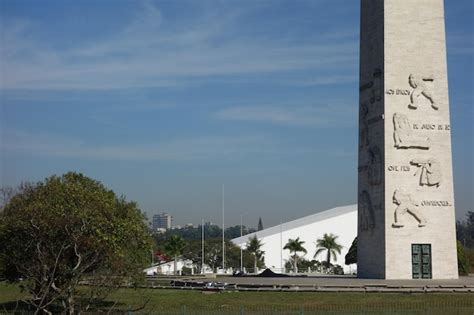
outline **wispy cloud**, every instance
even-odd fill
[[[350,124],[356,114],[356,110],[357,106],[342,105],[339,103],[328,105],[321,105],[305,106],[297,105],[275,106],[268,105],[246,106],[234,106],[219,111],[214,114],[215,118],[226,120],[256,122],[282,125],[320,127],[326,127],[339,126]]]
[[[353,39],[341,39],[325,34],[320,35],[327,41],[296,42],[290,38],[232,36],[240,26],[239,13],[229,11],[223,12],[212,12],[202,17],[182,22],[181,26],[176,26],[155,6],[149,2],[144,2],[133,21],[125,26],[114,35],[94,41],[82,42],[74,48],[59,48],[34,38],[35,28],[42,26],[14,21],[4,22],[2,26],[6,35],[2,40],[2,62],[1,85],[3,89],[110,89],[144,87],[171,87],[186,84],[192,84],[216,76],[229,76],[313,69],[327,69],[344,72],[346,67],[357,61],[357,41]],[[322,82],[326,78],[315,78],[313,82]],[[327,84],[340,82],[326,80]]]
[[[271,149],[268,139],[262,136],[214,136],[179,139],[150,143],[102,145],[91,144],[83,140],[50,133],[35,134],[17,130],[7,130],[0,133],[0,151],[4,154],[26,154],[30,156],[68,158],[91,160],[130,160],[137,161],[152,160],[185,161],[210,159],[235,158],[250,154],[261,153]]]
[[[474,55],[474,36],[471,32],[470,34],[452,33],[454,34],[447,34],[447,41],[449,44],[448,50],[448,54],[453,55]]]
[[[352,75],[322,75],[316,76],[312,78],[301,80],[290,81],[289,84],[301,86],[320,86],[327,85],[340,84],[353,83],[358,82],[359,78],[356,74]]]

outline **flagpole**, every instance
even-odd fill
[[[281,248],[283,247],[282,244],[282,220],[280,223],[280,272],[283,272],[283,264],[282,253],[283,249]]]
[[[201,273],[204,274],[204,260],[205,262],[204,255],[204,219],[202,219],[202,223],[201,227],[202,231],[201,235],[202,237],[202,262]]]
[[[225,200],[224,202],[225,194],[225,187],[223,183],[222,188],[222,255],[222,268],[224,273],[225,267]]]
[[[240,245],[240,270],[242,273],[243,269],[243,257],[242,242]],[[240,230],[240,235],[242,241],[243,231],[243,215],[241,215]]]

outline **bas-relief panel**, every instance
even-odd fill
[[[382,101],[383,91],[383,81],[382,83],[383,75],[381,68],[375,68],[372,74],[371,80],[362,84],[359,88],[360,95],[362,100],[367,100],[371,104]]]
[[[374,146],[369,149],[368,153],[368,168],[367,172],[368,180],[369,184],[373,186],[377,186],[382,183],[383,175],[383,160],[381,152],[378,146]]]
[[[368,107],[366,103],[362,103],[360,106],[360,121],[359,142],[359,148],[364,148],[368,146],[369,144],[369,140],[368,127],[369,129],[368,123],[368,119],[367,119],[369,111]]]
[[[410,95],[410,104],[407,106],[412,109],[417,109],[420,104],[423,97],[427,99],[431,103],[431,107],[436,110],[440,109],[434,95],[434,76],[419,76],[414,74],[410,74],[409,79],[409,83],[413,90]]]
[[[411,194],[405,192],[400,189],[395,190],[392,198],[392,202],[397,206],[394,213],[394,222],[392,225],[393,227],[398,228],[404,227],[403,218],[407,215],[411,216],[418,222],[418,226],[422,227],[426,226],[427,222],[425,218],[422,214],[419,207],[419,203],[412,198]]]
[[[418,75],[413,73],[408,76],[408,88],[396,87],[398,88],[391,87],[386,89],[385,94],[391,96],[409,96],[409,101],[408,108],[415,110],[421,106],[427,101],[435,111],[439,109],[439,103],[437,100],[435,93],[435,79],[433,75],[423,76]]]
[[[441,165],[437,160],[432,158],[429,158],[424,160],[420,159],[411,160],[409,164],[416,165],[417,169],[414,175],[419,178],[419,186],[426,186],[430,187],[432,186],[437,188],[441,185],[442,177]]]
[[[395,113],[393,116],[394,133],[393,133],[395,144],[396,149],[407,149],[411,148],[428,150],[430,147],[430,138],[422,134],[417,133],[412,126],[412,124],[406,115],[399,113]]]
[[[374,209],[370,195],[365,189],[359,196],[359,224],[360,228],[364,231],[371,230],[375,227],[375,220]]]

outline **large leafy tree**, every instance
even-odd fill
[[[0,216],[0,258],[4,265],[2,269],[3,276],[10,281],[16,282],[22,279],[21,286],[33,297],[29,302],[40,312],[49,313],[53,305],[62,306],[64,311],[72,314],[78,311],[79,283],[85,281],[97,288],[111,287],[124,283],[130,283],[142,276],[142,268],[146,265],[152,245],[144,217],[134,202],[128,202],[122,197],[118,197],[99,182],[77,173],[70,172],[61,176],[53,176],[40,183],[20,186],[4,206]]]
[[[186,243],[182,237],[177,235],[172,235],[166,242],[164,246],[165,253],[174,258],[174,273],[176,276],[177,270],[177,262],[178,258],[182,255],[185,248],[187,244]]]
[[[250,237],[246,245],[246,250],[254,256],[254,264],[253,269],[256,274],[257,271],[257,267],[259,262],[263,263],[263,256],[265,252],[260,249],[263,245],[256,235],[254,237]]]
[[[340,245],[337,241],[338,236],[337,236],[333,234],[329,234],[325,233],[322,238],[317,240],[316,243],[316,251],[314,257],[318,256],[321,252],[327,251],[326,261],[327,267],[328,268],[330,267],[330,263],[331,257],[335,260],[337,259],[337,254],[341,254],[342,245]]]
[[[307,253],[307,250],[302,246],[305,242],[300,240],[299,237],[295,239],[289,239],[287,243],[284,247],[283,249],[286,249],[290,251],[290,253],[294,254],[290,257],[293,259],[294,265],[294,272],[297,273],[298,271],[298,262],[299,256],[296,254],[299,252]]]

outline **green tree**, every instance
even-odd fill
[[[466,248],[474,248],[474,212],[472,211],[468,211],[466,215],[466,219],[464,220],[458,220],[456,223],[456,234],[457,240],[461,242]]]
[[[298,259],[297,264],[298,270],[302,270],[307,271],[305,270],[311,269],[311,271],[315,271],[319,269],[321,264],[319,261],[315,260],[314,259],[310,261],[303,258],[299,258],[301,259]],[[285,271],[288,272],[293,269],[294,269],[294,262],[293,258],[290,257],[285,263]]]
[[[222,239],[216,238],[212,239],[206,239],[205,244],[204,263],[213,269],[217,268],[222,265]],[[201,241],[193,240],[187,242],[187,245],[184,250],[183,258],[191,260],[198,269],[202,269],[202,245]],[[240,268],[240,247],[228,240],[225,240],[226,264],[227,267]],[[246,251],[243,251],[243,260],[245,268],[251,268],[252,266],[253,256]]]
[[[202,234],[202,226],[200,225],[197,227],[186,227],[179,229],[170,229],[163,233],[154,232],[153,236],[158,244],[162,244],[172,235],[176,235],[181,236],[184,240],[188,241],[193,240],[201,240]],[[205,238],[207,239],[222,238],[222,230],[218,225],[204,225]],[[226,228],[225,233],[225,239],[231,239],[235,238],[240,237],[240,225],[230,227]],[[251,229],[243,226],[243,235],[250,233],[255,232],[255,229]],[[0,195],[0,202],[1,200],[1,193]]]
[[[357,236],[356,236],[351,245],[348,252],[345,257],[345,263],[346,265],[355,264],[357,263]]]
[[[257,266],[258,262],[263,262],[263,256],[265,252],[259,249],[263,246],[263,245],[256,235],[254,237],[250,237],[246,245],[246,250],[254,256],[254,273],[258,272],[257,271]]]
[[[183,252],[183,253],[182,257],[187,260],[191,260],[196,268],[199,270],[202,270],[202,245],[201,241],[195,240],[191,240],[186,242],[186,246]]]
[[[294,239],[289,239],[287,243],[285,245],[283,249],[286,249],[290,251],[290,255],[293,251],[293,254],[292,258],[294,262],[294,272],[297,273],[298,271],[298,258],[299,258],[297,254],[299,252],[307,253],[307,250],[302,246],[305,242],[304,241],[300,241],[298,236],[298,238]]]
[[[464,275],[468,275],[469,273],[470,268],[470,264],[468,256],[466,255],[465,250],[461,242],[457,240],[457,248],[458,266],[458,270],[459,274]]]
[[[142,270],[147,264],[152,245],[144,215],[140,211],[135,202],[128,202],[122,197],[118,197],[99,182],[77,173],[70,172],[61,176],[52,176],[39,183],[22,185],[8,201],[0,214],[0,257],[4,264],[2,271],[4,277],[12,282],[17,282],[21,279],[26,279],[20,283],[33,299],[27,301],[34,306],[38,312],[50,313],[51,306],[62,307],[64,312],[72,314],[78,311],[79,300],[84,305],[84,297],[77,285],[84,280],[91,284],[91,290],[95,288],[103,293],[103,287],[112,288],[124,283],[133,283],[144,276]],[[97,298],[98,291],[90,295],[89,303]]]
[[[260,217],[258,223],[257,231],[260,231],[264,229],[262,220]]]
[[[172,235],[166,242],[164,245],[164,250],[166,254],[173,257],[174,261],[174,273],[176,276],[177,272],[177,262],[178,258],[182,255],[185,248],[187,244],[186,243],[182,237],[177,235]]]
[[[337,258],[337,254],[341,254],[342,245],[340,245],[337,241],[338,236],[331,234],[324,233],[323,238],[317,240],[316,243],[316,252],[314,256],[315,259],[321,252],[326,251],[327,251],[326,262],[328,268],[330,267],[330,263],[331,257],[333,257],[335,261]]]

